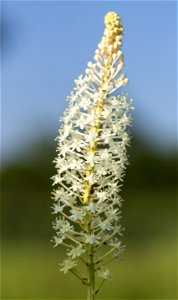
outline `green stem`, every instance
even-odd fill
[[[95,280],[94,267],[93,250],[93,246],[91,245],[89,245],[88,248],[89,261],[88,268],[88,295],[87,300],[94,300],[95,296]]]

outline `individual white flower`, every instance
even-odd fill
[[[73,191],[81,191],[83,189],[83,185],[78,181],[74,179],[72,181],[72,187]]]
[[[52,199],[55,199],[53,200],[58,201],[60,198],[64,193],[64,189],[62,188],[54,190],[52,192]]]
[[[81,170],[84,164],[82,160],[81,159],[77,159],[73,158],[69,163],[68,161],[68,168],[72,169],[72,170],[76,169],[77,170]]]
[[[61,144],[60,149],[61,154],[62,154],[64,157],[66,153],[70,150],[70,146],[66,144]]]
[[[97,197],[99,202],[102,202],[107,200],[107,192],[105,191],[97,191],[96,194]]]
[[[60,175],[58,174],[54,176],[50,179],[53,179],[53,185],[55,185],[59,184],[63,181],[63,177],[62,176],[58,176]]]
[[[55,230],[59,230],[62,225],[64,221],[65,220],[63,220],[60,218],[56,218],[55,222],[53,222],[53,227]]]
[[[71,256],[72,259],[76,259],[75,258],[80,256],[84,253],[85,253],[86,250],[81,246],[83,245],[81,245],[74,247],[73,245],[72,249],[70,249],[67,253],[68,256]]]
[[[112,247],[116,248],[118,251],[121,247],[121,241],[119,241],[116,237],[115,239],[110,241],[109,245]]]
[[[61,205],[60,201],[58,204],[53,204],[55,205],[51,208],[53,208],[53,212],[52,213],[56,214],[62,212],[64,207],[64,205]]]
[[[115,193],[118,189],[118,185],[117,182],[111,182],[109,183],[108,184],[108,185],[110,188],[111,193]]]
[[[107,160],[111,158],[111,155],[108,149],[103,149],[105,150],[101,151],[101,154],[100,159],[103,160]]]
[[[107,279],[111,280],[112,278],[112,274],[110,270],[109,269],[105,269],[101,268],[97,271],[98,278],[99,277],[106,280]]]
[[[66,204],[67,202],[71,201],[71,197],[69,193],[68,193],[63,189],[61,189],[63,192],[59,199],[60,199],[60,201]]]
[[[54,236],[53,239],[54,243],[55,243],[54,247],[58,246],[58,245],[63,243],[63,241],[65,238],[64,234],[62,237],[58,236]]]
[[[114,227],[112,223],[111,224],[111,220],[106,219],[106,220],[99,222],[98,226],[103,230],[108,230],[109,231],[113,229]]]
[[[90,203],[86,206],[85,207],[86,210],[92,212],[90,213],[94,213],[97,212],[98,208],[97,203],[94,203],[92,202]]]
[[[102,238],[98,236],[96,236],[92,233],[93,234],[89,234],[85,235],[85,243],[88,244],[98,244],[100,239]]]
[[[105,215],[108,217],[112,218],[112,220],[116,220],[115,219],[117,220],[118,213],[118,209],[113,209],[115,208],[111,207],[109,208],[105,211]]]
[[[87,111],[88,108],[91,103],[90,98],[88,97],[83,97],[82,99],[81,97],[80,107],[84,109],[84,111]]]
[[[60,271],[63,271],[65,275],[68,271],[69,270],[73,268],[77,265],[75,261],[73,261],[70,257],[69,259],[65,259],[62,263],[59,263],[59,266],[63,266],[60,268]]]
[[[58,228],[61,234],[63,234],[67,232],[68,232],[73,229],[73,225],[72,225],[67,221],[66,220],[64,221],[61,223],[60,222],[60,227]]]
[[[71,209],[70,212],[71,215],[70,216],[71,220],[76,221],[83,221],[85,214],[85,212],[81,210]]]
[[[75,138],[74,137],[72,145],[72,149],[75,150],[75,149],[79,152],[81,152],[83,146],[83,142]]]

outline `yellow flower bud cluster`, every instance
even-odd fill
[[[101,49],[102,47],[104,51],[103,55],[104,54],[108,55],[108,49],[110,53],[117,53],[120,48],[122,44],[123,30],[124,30],[122,24],[120,17],[114,12],[109,12],[105,17],[105,23],[106,27],[104,32],[104,36],[101,43]]]

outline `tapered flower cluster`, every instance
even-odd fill
[[[116,95],[114,92],[129,82],[125,74],[120,74],[124,64],[123,55],[121,49],[123,33],[123,27],[119,16],[113,12],[109,12],[105,18],[106,26],[103,37],[95,53],[94,62],[89,62],[84,76],[80,75],[75,81],[76,85],[68,99],[69,105],[62,118],[62,125],[59,131],[57,150],[58,154],[55,162],[57,173],[53,178],[54,183],[57,187],[53,192],[54,203],[53,212],[56,216],[53,226],[56,233],[53,239],[55,246],[62,245],[66,248],[66,258],[60,265],[60,270],[65,273],[69,270],[86,284],[91,280],[86,276],[81,275],[77,268],[79,260],[94,270],[103,280],[112,278],[110,271],[104,267],[108,262],[118,257],[123,249],[120,239],[122,232],[120,217],[122,200],[119,194],[123,179],[125,169],[128,162],[126,151],[130,139],[126,128],[131,124],[130,110],[133,108],[131,99],[127,99],[127,95]]]

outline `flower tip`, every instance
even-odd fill
[[[109,11],[106,15],[104,20],[106,27],[122,27],[122,23],[120,18],[118,14],[112,11],[110,13]]]
[[[109,44],[109,45],[113,45],[115,50],[113,51],[117,53],[122,44],[121,42],[123,35],[123,27],[122,22],[118,14],[112,11],[107,13],[104,20],[106,27],[104,35],[105,35]]]
[[[105,17],[105,24],[109,24],[113,22],[113,20],[115,20],[118,19],[116,20],[120,19],[118,15],[116,15],[118,14],[112,11],[110,12],[108,12]]]

